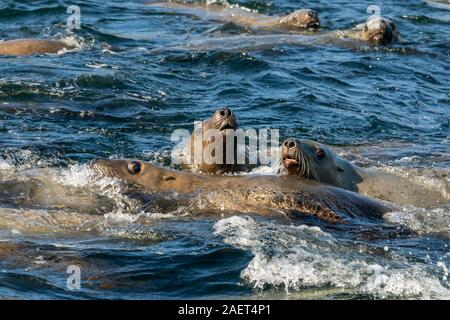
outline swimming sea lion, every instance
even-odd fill
[[[412,205],[427,208],[447,203],[448,205],[449,200],[431,190],[426,189],[413,183],[409,180],[404,178],[382,172],[366,170],[357,166],[338,156],[324,145],[314,141],[303,139],[287,139],[282,143],[281,152],[281,158],[284,167],[288,175],[294,175],[314,180],[351,191],[358,192],[367,196],[374,197],[401,205]]]
[[[55,54],[63,50],[69,50],[74,49],[74,46],[68,44],[62,41],[55,40],[33,39],[18,39],[16,40],[11,40],[0,42],[0,55],[15,55],[19,56],[23,55],[40,54]]]
[[[157,48],[150,50],[156,53],[167,51],[179,50],[200,51],[222,50],[229,51],[247,51],[266,49],[281,45],[335,45],[341,47],[348,47],[353,48],[361,43],[365,44],[386,45],[401,41],[400,34],[395,24],[392,20],[382,17],[370,17],[366,23],[357,26],[352,29],[318,33],[320,32],[296,34],[244,35],[238,35],[209,38],[190,39],[186,45],[180,45],[171,47]]]
[[[340,38],[347,38],[367,42],[372,44],[383,45],[391,44],[400,41],[400,34],[395,24],[392,20],[385,17],[377,16],[369,17],[365,23],[354,28],[349,30],[341,31],[336,32]]]
[[[227,211],[233,214],[244,213],[250,213],[263,215],[286,216],[301,214],[313,215],[333,223],[343,222],[356,216],[364,216],[374,218],[380,218],[382,214],[391,210],[389,206],[379,202],[348,191],[330,186],[322,185],[314,181],[293,176],[261,176],[257,175],[235,176],[221,176],[201,175],[174,171],[159,167],[147,162],[132,160],[95,160],[90,164],[94,170],[102,175],[121,179],[141,192],[155,194],[175,193],[177,197],[170,202],[178,201],[177,206],[193,208],[194,212],[215,212],[222,214]],[[154,201],[155,196],[151,196],[149,200]],[[182,205],[183,200],[188,202]]]
[[[320,25],[317,12],[311,9],[300,9],[284,16],[272,16],[256,13],[258,12],[243,9],[227,3],[223,5],[213,4],[207,5],[166,2],[154,3],[150,5],[154,6],[187,11],[194,14],[203,15],[212,19],[224,22],[231,22],[237,25],[262,29],[274,29],[278,28],[296,31],[301,31],[307,29],[317,29]]]
[[[238,164],[237,153],[238,147],[237,140],[233,133],[238,129],[238,123],[235,113],[228,108],[220,108],[208,119],[201,122],[201,127],[196,127],[189,140],[186,146],[187,154],[186,160],[183,164],[184,167],[205,173],[216,174],[220,174],[241,171],[245,169],[243,164]],[[227,143],[232,144],[233,153],[232,158],[232,164],[227,158]],[[215,130],[222,140],[221,146],[220,141],[216,141],[216,137],[211,136],[207,136],[209,129],[213,134]],[[215,160],[216,152],[221,152],[222,156]],[[199,157],[197,162],[195,157]]]

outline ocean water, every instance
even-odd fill
[[[0,39],[30,38],[58,38],[73,43],[77,48],[64,54],[0,58],[0,298],[65,299],[115,298],[122,299],[243,298],[292,299],[450,299],[450,203],[436,208],[403,207],[377,223],[331,226],[316,220],[282,221],[250,215],[201,218],[189,215],[183,207],[168,215],[145,209],[127,195],[116,180],[97,177],[86,164],[94,158],[134,158],[150,161],[170,168],[171,132],[180,128],[192,130],[194,121],[209,117],[216,108],[227,106],[237,113],[241,128],[279,128],[281,136],[313,139],[329,145],[339,154],[361,166],[398,174],[448,197],[450,192],[450,7],[445,1],[430,3],[420,0],[389,0],[376,2],[382,13],[396,21],[404,42],[389,47],[309,43],[307,37],[285,42],[289,35],[255,33],[201,17],[147,5],[147,1],[77,0],[81,13],[81,30],[66,31],[68,1],[4,1],[0,1]],[[324,32],[349,28],[367,20],[370,1],[298,1],[279,0],[273,1],[232,1],[239,6],[272,15],[281,14],[306,6],[318,11]],[[80,289],[69,287],[70,265],[81,271]],[[261,172],[270,173],[272,168],[259,168]]]

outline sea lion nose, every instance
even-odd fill
[[[287,148],[289,149],[297,146],[297,143],[295,139],[286,139],[288,140],[284,141],[283,145]]]
[[[221,108],[220,110],[219,108],[219,113],[221,117],[226,118],[227,118],[231,116],[232,116],[232,111],[230,109],[226,108]]]

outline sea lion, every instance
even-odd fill
[[[260,29],[283,29],[295,31],[303,31],[307,29],[313,30],[319,28],[320,24],[317,12],[311,9],[300,9],[284,16],[271,16],[262,14],[231,5],[227,3],[221,5],[215,4],[211,4],[207,5],[198,3],[192,4],[168,2],[152,3],[152,6],[174,9],[186,11],[201,16],[205,16],[209,18],[223,22],[231,22],[237,25]]]
[[[397,42],[401,42],[400,34],[394,22],[388,18],[380,17],[369,17],[366,23],[358,25],[352,29],[326,32],[321,32],[294,34],[244,35],[223,36],[219,37],[209,38],[190,39],[188,44],[161,48],[154,48],[150,52],[158,53],[168,51],[209,51],[214,50],[247,52],[257,50],[266,49],[281,45],[296,45],[303,46],[326,45],[334,45],[340,47],[356,48],[362,45],[370,44],[375,45],[389,45]]]
[[[366,42],[371,44],[384,45],[395,43],[400,41],[400,34],[397,28],[395,23],[390,19],[385,17],[379,16],[370,16],[364,24],[359,25],[352,29],[346,30],[337,31],[337,36],[340,38],[357,40]]]
[[[449,203],[450,199],[445,199],[443,195],[439,195],[435,191],[429,190],[415,184],[409,180],[401,177],[382,172],[366,170],[357,166],[338,156],[326,146],[314,141],[303,139],[290,139],[283,141],[280,152],[280,157],[284,167],[288,175],[294,175],[314,180],[351,191],[358,192],[365,195],[388,201],[401,205],[412,205],[427,208]]]
[[[15,55],[20,56],[24,55],[41,54],[55,54],[63,50],[69,50],[74,49],[74,46],[68,44],[62,41],[55,40],[33,39],[17,39],[15,40],[11,40],[0,42],[0,55]]]
[[[134,160],[105,160],[99,159],[90,163],[93,170],[101,175],[121,179],[129,184],[130,190],[134,190],[139,194],[150,194],[148,200],[155,201],[155,194],[175,194],[176,198],[171,198],[170,203],[175,202],[177,208],[181,206],[193,209],[196,214],[200,212],[220,214],[227,212],[234,214],[243,213],[291,217],[300,214],[312,215],[333,223],[344,222],[357,216],[362,216],[378,219],[385,213],[393,209],[388,205],[342,189],[320,184],[314,181],[293,176],[264,176],[256,175],[234,176],[216,176],[195,174],[170,170],[146,162]]]
[[[235,172],[246,170],[245,164],[240,164],[237,157],[238,147],[237,139],[234,134],[238,127],[238,122],[235,113],[228,108],[220,108],[215,111],[211,117],[201,122],[201,126],[195,128],[185,148],[186,157],[183,166],[186,168],[205,173],[214,174],[219,174]],[[227,143],[232,144],[233,153],[232,158],[232,164],[227,157]],[[222,146],[219,145],[221,141],[216,141],[216,137],[208,135],[215,132],[211,130],[215,130],[222,140]],[[222,152],[222,157],[218,156],[219,159],[215,159],[216,152]]]

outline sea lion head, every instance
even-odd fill
[[[318,28],[320,25],[318,15],[316,11],[309,9],[301,9],[293,12],[284,17],[280,21],[282,25],[285,25],[292,29]]]
[[[220,131],[224,131],[228,129],[234,130],[238,129],[238,123],[235,115],[230,109],[225,107],[226,108],[221,108],[216,110],[210,119],[205,120],[203,123],[203,130],[208,129],[216,129]]]
[[[102,176],[120,179],[134,185],[137,185],[146,189],[157,190],[163,187],[169,183],[176,183],[178,175],[172,171],[144,161],[135,160],[99,159],[95,159],[90,164],[91,169]]]
[[[122,179],[131,182],[142,184],[151,169],[147,168],[144,162],[139,161],[135,160],[124,160],[102,159],[97,159],[90,162],[90,167],[96,172],[104,176]]]
[[[194,155],[199,154],[203,155],[203,162],[195,164],[194,166],[189,165],[187,166],[205,173],[214,174],[219,174],[229,172],[240,171],[240,166],[236,164],[237,147],[237,140],[235,136],[235,132],[238,128],[238,124],[235,113],[228,108],[221,108],[216,110],[210,118],[203,121],[201,127],[197,127],[191,137],[188,147],[192,149],[190,150],[191,158],[191,165],[194,160]],[[227,143],[233,143],[234,163],[227,163]],[[219,136],[222,140],[223,144],[221,148],[222,154],[222,158],[220,161],[220,154],[216,160],[216,156],[216,140]],[[201,140],[201,147],[196,141],[199,136]],[[201,148],[201,154],[198,150],[194,150],[194,148]],[[218,130],[218,132],[214,132],[214,130]]]
[[[399,33],[395,24],[392,20],[384,17],[370,17],[366,22],[363,27],[362,34],[362,38],[366,41],[371,43],[383,45],[387,44],[391,44],[399,39]]]
[[[314,141],[303,139],[295,139],[291,138],[284,141],[281,148],[281,159],[284,167],[288,175],[296,175],[305,178],[351,190],[355,190],[355,184],[360,181],[352,165],[343,159],[339,157],[326,146]]]

